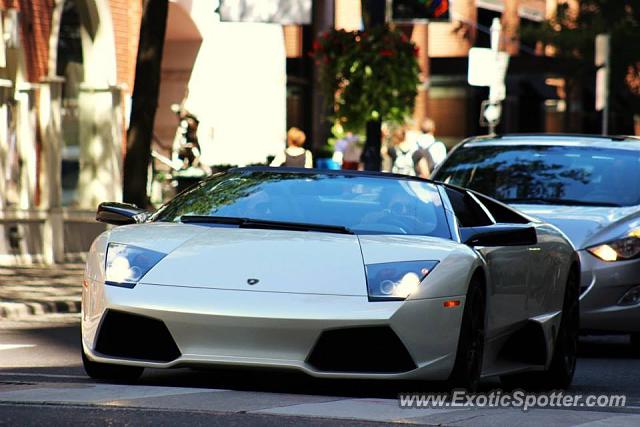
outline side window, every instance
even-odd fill
[[[529,220],[514,210],[480,194],[474,193],[474,194],[488,210],[497,223],[526,224],[530,222]]]
[[[447,187],[446,192],[450,201],[457,219],[460,227],[472,227],[492,225],[493,222],[478,203],[466,192]]]

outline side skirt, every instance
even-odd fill
[[[561,311],[559,311],[530,318],[524,322],[512,333],[496,338],[492,343],[488,344],[491,350],[492,357],[485,361],[485,366],[483,370],[483,377],[519,372],[543,370],[549,366],[554,350],[555,340],[561,317]]]

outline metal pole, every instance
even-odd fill
[[[604,87],[603,89],[605,93],[604,96],[604,104],[602,120],[602,135],[608,135],[609,131],[609,113],[610,109],[609,94],[610,65],[610,49],[606,49],[606,55],[604,69]],[[609,42],[609,40],[606,41]]]
[[[500,44],[500,35],[502,27],[501,23],[499,18],[493,18],[492,24],[490,28],[491,50],[497,54],[499,50]]]
[[[495,60],[497,64],[498,59],[498,55],[500,46],[500,41],[502,26],[499,18],[494,18],[491,25],[490,29],[490,33],[491,49],[495,56]],[[495,134],[496,122],[495,120],[488,120],[488,130],[491,135]],[[495,89],[491,87],[489,99],[490,103],[496,103],[496,101],[492,95],[495,95]]]

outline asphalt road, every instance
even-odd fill
[[[525,412],[519,409],[469,408],[452,410],[432,409],[400,409],[396,395],[400,392],[438,390],[438,385],[316,380],[303,375],[243,370],[239,371],[147,370],[137,385],[115,385],[95,382],[86,377],[81,366],[79,347],[80,334],[77,316],[50,316],[38,320],[14,322],[0,320],[0,425],[65,425],[89,422],[98,425],[301,425],[344,425],[347,418],[351,425],[377,425],[381,423],[398,422],[438,425],[538,425],[542,424],[595,426],[616,425],[640,425],[640,357],[633,356],[626,337],[582,337],[580,347],[580,357],[571,394],[603,393],[626,394],[627,400],[625,408],[590,408],[536,409]],[[483,382],[482,390],[487,391],[500,387],[494,379]]]

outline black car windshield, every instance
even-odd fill
[[[437,172],[435,179],[475,190],[507,203],[583,205],[588,206],[628,206],[640,204],[640,152],[631,150],[573,146],[488,144],[484,146],[479,142],[460,147],[451,155]]]
[[[211,224],[223,224],[252,225],[263,228],[280,223],[325,225],[361,234],[396,234],[423,235],[451,238],[440,196],[436,186],[430,183],[417,180],[367,176],[355,174],[323,173],[300,173],[264,170],[238,170],[211,177],[195,187],[179,195],[158,210],[152,217],[151,221],[206,223],[209,216]],[[311,231],[324,231],[321,227],[307,228]]]

